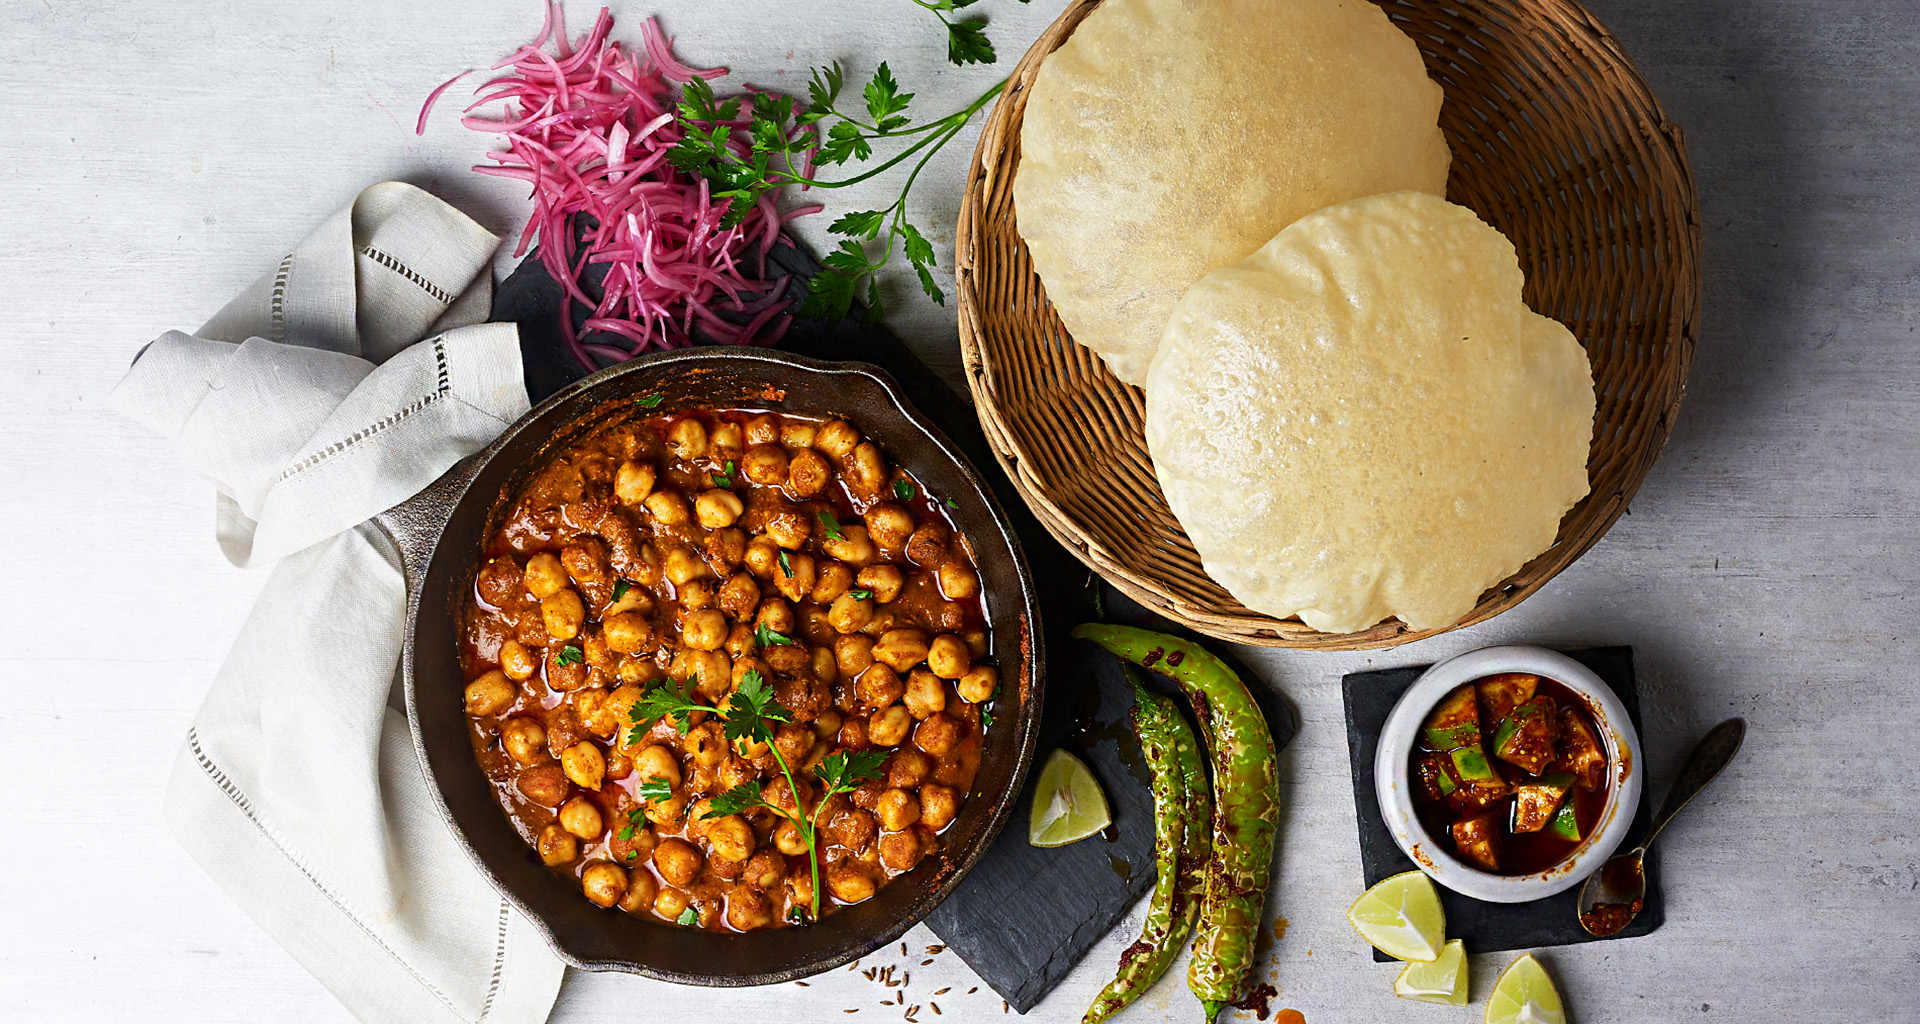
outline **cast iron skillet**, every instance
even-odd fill
[[[377,517],[402,553],[409,591],[408,630],[402,665],[407,711],[418,756],[454,834],[505,898],[542,926],[560,957],[582,969],[626,971],[678,983],[725,986],[778,984],[852,961],[897,938],[948,895],[1005,825],[1031,759],[1041,703],[1041,633],[1032,581],[1005,515],[953,444],[904,400],[886,374],[869,364],[823,362],[765,350],[691,349],[645,357],[600,371],[557,393],[417,496]],[[459,616],[472,587],[482,545],[534,466],[547,454],[653,394],[664,396],[655,413],[690,407],[753,407],[846,417],[937,497],[954,501],[948,512],[972,545],[1003,683],[973,789],[937,851],[863,904],[841,909],[812,926],[731,935],[683,929],[592,906],[574,883],[545,869],[498,805],[471,747],[461,698],[465,681],[457,657]]]

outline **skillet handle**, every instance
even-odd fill
[[[458,462],[437,479],[412,497],[371,518],[393,541],[400,554],[407,590],[410,596],[418,593],[441,535],[454,510],[491,449],[492,445]]]

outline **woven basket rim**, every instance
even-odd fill
[[[1017,133],[1025,96],[1041,63],[1102,0],[1074,0],[1035,41],[1015,68],[982,128],[970,168],[956,233],[955,278],[963,367],[989,447],[1037,518],[1069,550],[1118,589],[1159,614],[1207,634],[1237,643],[1302,649],[1353,650],[1390,647],[1476,624],[1519,604],[1592,547],[1625,510],[1670,435],[1692,363],[1701,293],[1701,230],[1695,187],[1682,133],[1610,31],[1575,0],[1527,0],[1515,16],[1544,18],[1561,26],[1567,38],[1592,47],[1621,106],[1632,115],[1634,129],[1666,165],[1658,196],[1674,205],[1666,219],[1674,222],[1670,305],[1663,331],[1669,348],[1662,382],[1667,390],[1639,414],[1654,414],[1637,444],[1589,461],[1590,482],[1617,459],[1630,460],[1624,476],[1606,494],[1595,488],[1565,515],[1554,544],[1485,593],[1467,615],[1445,627],[1414,631],[1395,618],[1353,633],[1323,633],[1293,618],[1281,619],[1249,610],[1229,597],[1208,607],[1182,597],[1165,581],[1108,550],[1048,495],[1048,483],[1030,469],[1033,461],[1002,405],[1001,382],[1008,368],[997,365],[982,328],[983,302],[977,286],[982,267],[981,239],[987,230],[983,206],[990,191],[1010,188],[1017,165]],[[1390,13],[1412,0],[1375,0]],[[1535,31],[1529,39],[1536,44],[1552,44],[1551,35]],[[1450,12],[1473,4],[1446,4]],[[1482,5],[1501,5],[1504,0],[1482,0]],[[1017,240],[1017,226],[1006,229]]]

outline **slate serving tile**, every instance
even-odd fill
[[[914,405],[959,446],[1005,507],[1038,586],[1047,661],[1046,693],[1035,763],[1063,745],[1084,759],[1103,786],[1113,815],[1112,840],[1092,839],[1051,850],[1036,850],[1025,841],[1035,775],[1032,771],[1007,828],[952,895],[925,919],[928,926],[1015,1010],[1023,1012],[1040,1002],[1153,885],[1152,806],[1139,749],[1125,719],[1133,699],[1114,657],[1070,636],[1073,627],[1098,616],[1199,639],[1241,671],[1266,712],[1278,747],[1296,732],[1292,708],[1235,661],[1228,646],[1175,627],[1105,586],[1053,539],[1018,497],[987,445],[971,406],[888,330],[850,317],[837,322],[797,321],[778,347],[809,357],[870,362],[888,371]],[[561,340],[557,319],[562,293],[534,255],[523,261],[496,292],[491,319],[519,324],[526,384],[535,404],[584,374]],[[805,252],[784,243],[772,249],[769,273],[793,274],[789,292],[797,298],[818,266]],[[1154,675],[1152,685],[1171,693],[1172,683]]]
[[[1379,810],[1375,787],[1374,761],[1382,727],[1396,701],[1430,665],[1346,674],[1342,684],[1361,854],[1366,886],[1416,867],[1398,847]],[[1578,924],[1577,913],[1578,886],[1546,899],[1518,904],[1500,904],[1473,899],[1436,885],[1446,914],[1448,937],[1461,939],[1470,954],[1598,941]],[[1637,732],[1643,731],[1631,647],[1619,646],[1562,651],[1596,673],[1620,698]],[[1645,863],[1647,893],[1642,911],[1632,924],[1609,939],[1636,937],[1650,933],[1664,922],[1664,907],[1657,856],[1650,850]],[[1643,796],[1621,850],[1633,849],[1647,833],[1655,790],[1643,786]],[[1392,963],[1392,958],[1374,949],[1374,960]]]

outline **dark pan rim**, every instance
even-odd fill
[[[440,543],[446,534],[435,528],[430,550],[418,551],[418,568],[392,512],[378,518],[401,548],[408,570],[408,613],[402,669],[407,716],[415,753],[437,810],[470,860],[508,903],[533,923],[557,956],[572,967],[595,972],[618,971],[676,983],[716,987],[736,987],[775,984],[807,977],[852,962],[897,939],[946,899],[990,848],[1012,814],[1034,756],[1043,692],[1044,653],[1038,606],[1030,569],[1006,513],[971,463],[936,426],[909,403],[883,369],[868,363],[822,361],[781,351],[705,347],[653,354],[600,370],[562,389],[529,411],[484,448],[414,500],[443,505],[435,515],[439,526],[474,504],[496,505],[502,497],[476,485],[497,455],[560,405],[590,403],[596,392],[616,398],[627,376],[693,364],[763,364],[774,373],[795,371],[863,378],[889,400],[892,411],[930,442],[939,458],[951,464],[992,525],[993,531],[1007,547],[1017,588],[986,595],[1002,614],[1014,618],[1020,645],[1020,677],[1025,693],[1017,714],[1000,721],[1016,730],[1006,791],[994,794],[974,793],[969,800],[988,800],[987,818],[965,846],[941,849],[936,881],[914,898],[885,926],[815,959],[770,971],[707,974],[665,969],[632,959],[583,955],[570,948],[557,929],[492,868],[461,827],[436,774],[416,699],[416,642],[425,574],[440,567]],[[546,436],[557,437],[582,420],[578,416],[555,424]],[[470,553],[449,553],[449,565],[472,561]],[[891,453],[898,446],[878,438]]]

